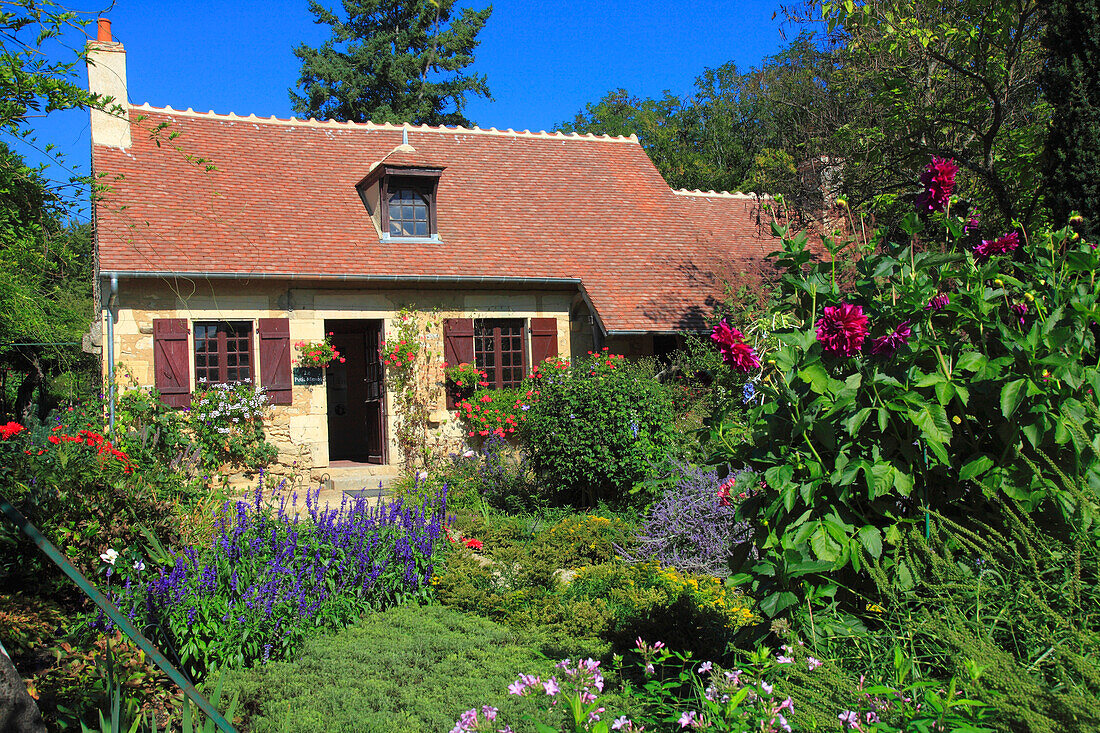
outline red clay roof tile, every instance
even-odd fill
[[[403,140],[401,127],[295,121],[181,112],[132,106],[131,120],[140,116],[130,149],[93,147],[94,168],[109,188],[96,208],[101,272],[207,273],[328,277],[367,275],[414,279],[458,277],[580,279],[605,328],[614,331],[671,331],[698,328],[722,291],[722,277],[760,259],[776,247],[759,220],[757,200],[748,196],[670,190],[635,139],[441,128],[409,127],[408,136],[416,154],[395,153],[396,160],[423,161],[445,168],[436,193],[440,242],[382,242],[356,191],[356,184]],[[169,125],[154,138],[148,133],[162,123]]]

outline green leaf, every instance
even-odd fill
[[[994,461],[988,456],[984,454],[978,454],[965,463],[960,469],[959,474],[961,480],[972,480],[982,475],[994,465]]]
[[[857,532],[857,536],[863,546],[872,557],[876,559],[881,557],[883,544],[881,531],[876,527],[869,525],[863,527]]]
[[[983,355],[977,352],[965,352],[958,357],[955,366],[955,370],[965,370],[973,372],[977,372],[986,366],[987,362],[987,358]]]
[[[846,421],[846,427],[850,435],[854,436],[861,428],[868,418],[873,408],[865,406],[849,417]]]
[[[787,591],[773,593],[767,596],[760,602],[759,607],[768,617],[774,617],[782,611],[798,602],[798,598],[794,593]]]
[[[1010,418],[1018,406],[1023,396],[1023,391],[1029,381],[1025,378],[1006,383],[1002,389],[1000,399],[1000,405],[1003,416],[1007,419]]]
[[[820,363],[815,363],[807,366],[799,371],[799,377],[805,382],[809,384],[812,391],[818,394],[823,394],[827,391],[830,380],[828,373]]]
[[[941,381],[935,385],[935,390],[939,404],[945,406],[949,404],[955,393],[955,387],[953,383],[946,381]]]

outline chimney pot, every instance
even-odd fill
[[[97,25],[97,40],[101,42],[113,42],[111,31],[111,21],[106,18],[98,18]]]

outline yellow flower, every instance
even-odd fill
[[[1030,293],[1025,293],[1024,298],[1029,302],[1033,302],[1034,300],[1034,296]]]
[[[994,280],[994,284],[1000,287],[1004,286],[1004,281],[998,278]]]
[[[961,418],[957,415],[952,417],[952,421],[957,425],[961,424]]]
[[[879,605],[874,603],[868,603],[866,607],[867,610],[876,613],[881,613],[885,612],[885,609]]]

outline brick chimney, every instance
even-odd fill
[[[103,109],[91,109],[91,133],[93,145],[127,148],[131,146],[131,134],[127,91],[125,51],[122,44],[112,40],[110,19],[99,18],[97,24],[97,38],[87,42],[88,86],[90,92],[112,98]]]

